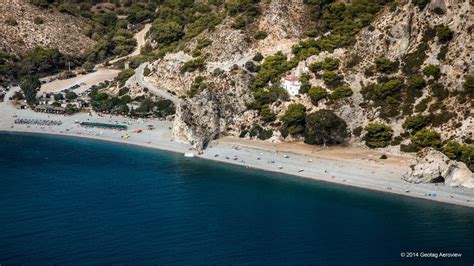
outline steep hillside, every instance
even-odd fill
[[[229,135],[275,142],[300,141],[314,145],[332,145],[339,144],[379,148],[396,152],[414,152],[429,147],[443,151],[449,158],[464,161],[472,170],[474,166],[473,131],[473,93],[474,81],[472,33],[473,23],[472,1],[436,0],[379,0],[325,1],[285,0],[257,1],[217,1],[184,2],[164,1],[158,9],[148,38],[152,45],[141,56],[141,60],[153,60],[146,69],[145,82],[179,96],[181,100],[177,109],[173,135],[176,140],[192,143],[197,150],[202,149],[214,138]],[[290,91],[288,84],[297,83],[296,91]]]
[[[71,54],[80,54],[93,47],[95,42],[83,34],[83,28],[85,24],[85,19],[66,14],[53,9],[44,9],[31,5],[25,0],[20,1],[2,1],[0,8],[0,17],[2,18],[0,22],[0,51],[16,54],[24,54],[28,51],[38,46],[53,48],[58,48],[61,52]]]

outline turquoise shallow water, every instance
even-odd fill
[[[119,144],[65,137],[0,133],[0,264],[168,264],[271,264],[368,265],[432,264],[447,265],[472,265],[474,261],[474,211],[471,209],[312,181],[196,159],[187,160],[183,155]],[[400,252],[462,252],[461,259],[400,258]]]

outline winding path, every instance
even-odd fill
[[[176,106],[179,102],[179,98],[177,96],[170,93],[163,89],[156,88],[154,85],[147,83],[144,79],[144,71],[147,66],[150,63],[146,62],[142,64],[136,69],[135,76],[136,80],[141,87],[146,88],[153,94],[160,97],[171,100]]]
[[[135,50],[130,54],[119,58],[114,59],[109,61],[110,64],[113,64],[121,60],[140,55],[141,49],[145,46],[146,42],[146,35],[151,27],[151,26],[150,22],[149,24],[145,24],[144,28],[142,30],[135,34],[134,38],[137,40],[137,46]]]

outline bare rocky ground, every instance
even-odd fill
[[[49,9],[41,9],[30,4],[25,0],[2,0],[0,6],[0,51],[3,51],[15,54],[23,54],[37,46],[41,46],[51,48],[58,48],[61,52],[71,54],[78,54],[83,52],[94,45],[94,41],[82,34],[82,29],[85,22],[83,19]]]

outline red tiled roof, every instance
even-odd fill
[[[299,77],[295,76],[287,76],[283,78],[284,80],[291,81],[299,81]]]

